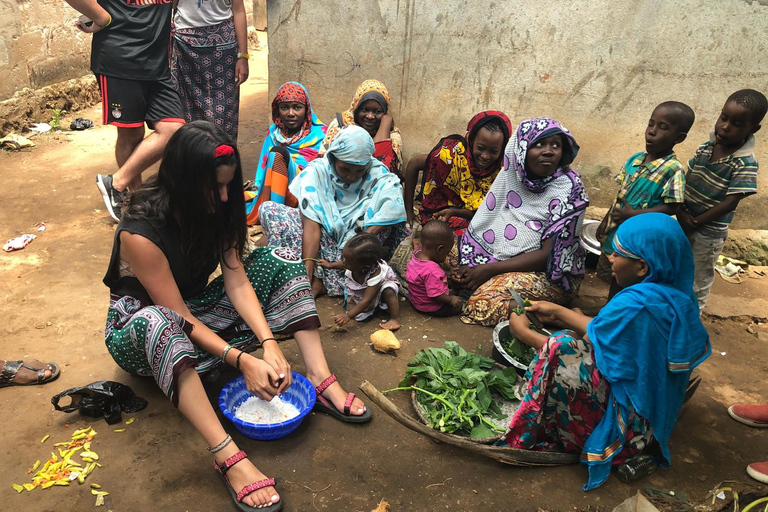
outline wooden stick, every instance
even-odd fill
[[[371,401],[377,405],[387,414],[407,428],[441,442],[465,449],[475,454],[491,458],[505,464],[517,466],[551,466],[579,463],[579,455],[553,452],[547,452],[515,449],[507,447],[490,446],[448,436],[424,425],[405,414],[393,403],[380,392],[370,382],[366,381],[360,385],[360,389],[368,396]]]

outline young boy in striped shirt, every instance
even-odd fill
[[[701,145],[689,161],[686,182],[684,208],[678,215],[679,222],[688,236],[692,246],[695,264],[694,291],[697,296],[700,310],[702,312],[715,277],[714,265],[721,251],[737,206],[742,199],[757,192],[757,178],[758,164],[754,154],[755,139],[754,134],[761,128],[760,124],[768,109],[768,99],[761,93],[750,88],[734,92],[726,101],[709,140]]]

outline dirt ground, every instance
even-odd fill
[[[101,280],[107,266],[115,226],[108,217],[94,183],[96,173],[114,172],[114,128],[101,126],[89,131],[36,136],[34,149],[0,155],[3,185],[0,189],[0,235],[4,240],[34,230],[33,225],[44,220],[48,228],[22,252],[0,253],[0,358],[36,357],[62,364],[62,375],[54,384],[0,389],[0,497],[7,511],[83,511],[95,506],[88,486],[59,487],[16,494],[10,484],[29,481],[27,470],[38,459],[45,459],[53,443],[69,438],[73,430],[92,424],[99,432],[93,445],[104,465],[88,478],[109,492],[104,510],[119,512],[147,510],[194,511],[235,509],[214,471],[202,440],[149,379],[131,377],[116,366],[104,347],[103,334],[108,293]],[[229,430],[265,473],[285,479],[280,489],[288,511],[370,511],[384,498],[394,510],[609,510],[641,488],[649,485],[686,494],[690,499],[700,499],[717,483],[728,478],[746,481],[745,464],[768,458],[768,434],[740,425],[729,418],[725,408],[733,402],[762,402],[767,396],[768,357],[764,307],[754,313],[745,312],[750,301],[768,298],[768,278],[737,286],[718,281],[713,298],[727,304],[737,297],[741,306],[723,318],[706,317],[705,323],[712,337],[713,355],[698,371],[704,380],[677,427],[671,441],[673,465],[635,484],[625,484],[612,477],[603,487],[585,494],[581,489],[587,474],[581,466],[538,469],[508,467],[432,441],[405,428],[376,408],[372,422],[362,426],[346,426],[327,416],[311,414],[295,434],[276,441],[258,443]],[[375,323],[353,325],[348,333],[323,332],[323,341],[332,368],[350,391],[366,379],[382,390],[394,387],[402,377],[407,361],[420,349],[456,339],[464,348],[491,355],[491,330],[450,320],[424,317],[404,304],[403,328],[398,334],[404,345],[396,356],[373,353],[367,343]],[[137,421],[118,434],[103,421],[55,412],[49,398],[64,389],[104,379],[121,381],[149,400],[147,409],[136,414]],[[252,61],[251,77],[243,89],[241,112],[241,152],[250,179],[269,118],[265,50]],[[583,306],[597,306],[606,287],[591,276],[584,286]],[[317,303],[324,326],[330,325],[333,313],[341,310],[340,300],[323,298]],[[231,368],[207,388],[212,401],[235,372]],[[296,372],[304,370],[295,343],[282,344]],[[96,107],[74,114],[100,122],[100,113]],[[392,397],[403,410],[412,414],[406,395]],[[48,433],[52,438],[44,444],[39,441]],[[61,124],[68,127],[72,114]]]

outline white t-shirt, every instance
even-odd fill
[[[175,12],[174,22],[177,29],[184,29],[204,27],[218,24],[227,20],[233,17],[232,8],[231,9],[232,0],[179,0],[177,8]]]

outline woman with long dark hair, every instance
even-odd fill
[[[112,293],[105,334],[108,351],[123,370],[136,375],[152,375],[163,391],[203,436],[231,495],[242,510],[277,510],[283,506],[273,482],[253,466],[225,432],[204,391],[199,376],[224,363],[238,368],[243,374],[249,391],[267,401],[291,386],[291,370],[272,333],[294,336],[306,365],[308,378],[316,387],[319,409],[347,422],[365,422],[372,416],[361,400],[343,390],[329,370],[318,334],[319,322],[306,270],[294,252],[277,248],[258,248],[246,256],[247,236],[243,201],[240,156],[226,133],[202,120],[185,125],[169,141],[158,174],[132,195],[116,232],[110,265],[104,281]],[[264,349],[260,359],[243,350],[254,341]],[[220,263],[223,274],[207,285],[209,276]]]

